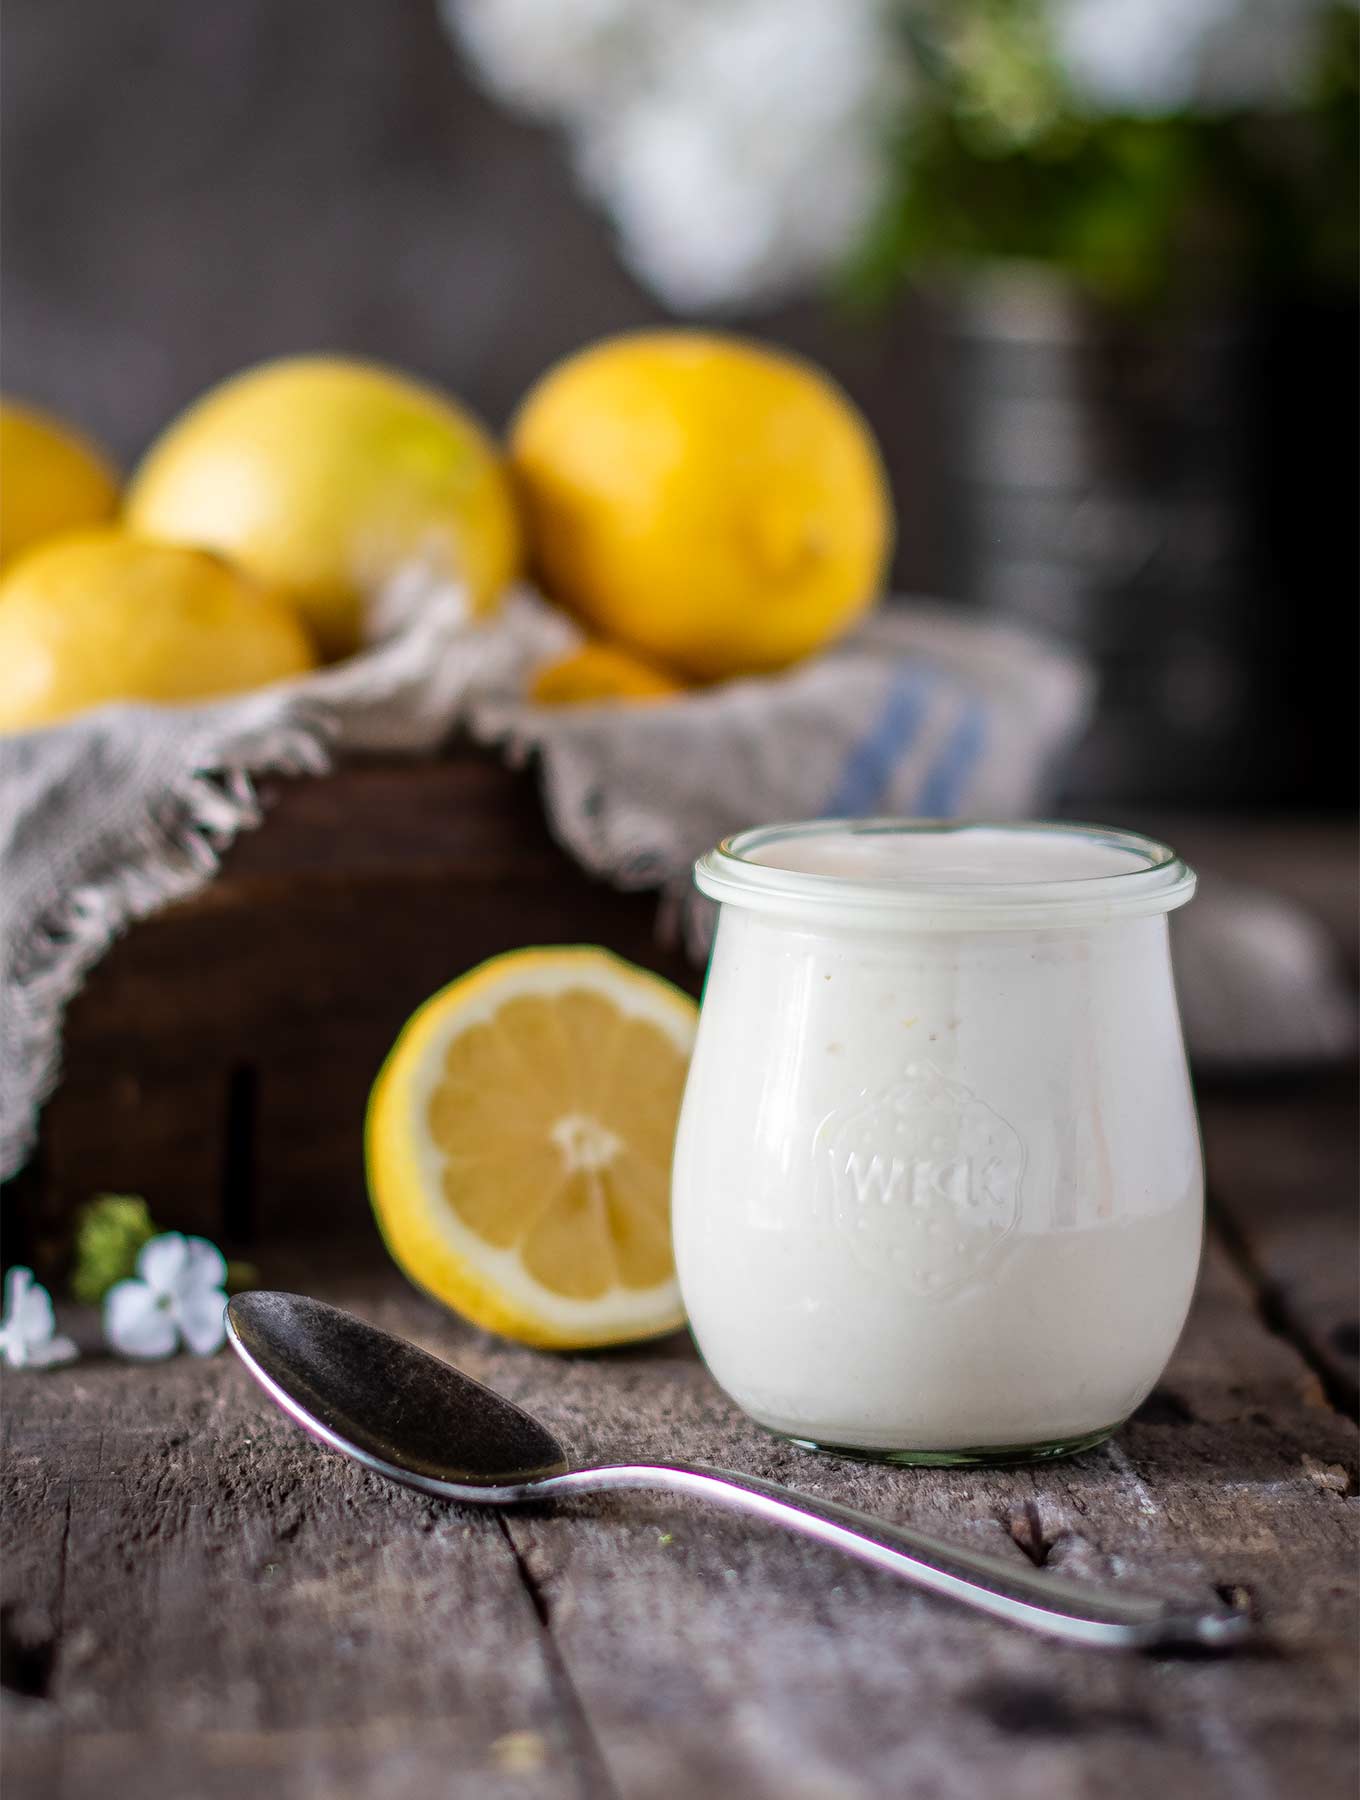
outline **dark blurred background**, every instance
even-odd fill
[[[3,376],[6,389],[80,422],[127,461],[198,391],[247,363],[279,353],[330,347],[388,360],[445,384],[497,426],[552,359],[603,333],[674,316],[625,270],[606,214],[579,196],[558,131],[513,115],[477,87],[428,0],[249,0],[208,8],[151,0],[8,0],[3,23]],[[898,284],[872,308],[838,290],[770,308],[729,307],[728,322],[798,348],[829,367],[867,410],[886,450],[901,518],[896,583],[1030,621],[1085,646],[1102,667],[1104,705],[1066,783],[1069,807],[1144,803],[1320,812],[1353,805],[1356,590],[1356,327],[1348,284],[1253,284],[1170,307],[1161,297],[1108,317],[1072,305],[1059,285],[998,265],[979,277]]]

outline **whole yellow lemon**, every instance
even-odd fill
[[[530,698],[538,704],[551,706],[619,702],[642,702],[671,697],[683,691],[682,684],[660,669],[618,646],[593,640],[536,670],[530,685]]]
[[[54,536],[17,561],[0,580],[0,730],[26,729],[60,720],[89,707],[113,701],[185,701],[230,693],[304,672],[316,663],[306,632],[291,607],[214,553],[147,541],[111,527]]]
[[[869,427],[844,394],[822,373],[788,354],[722,334],[662,329],[608,339],[558,364],[531,391],[512,426],[511,449],[534,565],[548,592],[605,636],[700,680],[777,669],[833,640],[866,610],[880,591],[893,533],[892,507],[880,457]]]
[[[500,454],[479,423],[444,394],[381,368],[340,358],[316,356],[276,361],[248,370],[209,392],[176,421],[151,448],[133,477],[127,507],[130,524],[148,536],[216,548],[295,602],[326,656],[346,655],[361,642],[365,606],[396,570],[415,561],[464,580],[475,610],[491,607],[518,570],[519,530],[511,488]]]
[[[6,562],[45,536],[110,519],[117,508],[118,480],[112,465],[93,444],[58,420],[32,407],[0,400],[0,562]]]

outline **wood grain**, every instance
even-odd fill
[[[158,1222],[204,1232],[244,1253],[279,1239],[368,1238],[371,1230],[362,1165],[363,1116],[370,1086],[402,1023],[433,991],[488,956],[534,943],[599,942],[697,992],[701,971],[657,940],[655,896],[619,893],[590,878],[551,840],[532,775],[512,772],[491,756],[465,748],[438,762],[355,764],[324,781],[275,784],[266,829],[241,837],[208,891],[139,925],[111,950],[69,1010],[64,1040],[64,1077],[42,1120],[43,1179],[9,1215],[16,1249],[48,1278],[59,1278],[74,1211],[94,1191],[145,1193]]]
[[[1292,811],[1267,817],[1209,816],[1156,809],[1148,812],[1136,807],[1126,822],[1173,846],[1197,871],[1264,888],[1294,900],[1323,924],[1353,974],[1360,970],[1360,845],[1354,820],[1332,817],[1312,817]]]
[[[1356,1430],[1344,1413],[1355,1392],[1355,1084],[1204,1095],[1214,1232],[1190,1328],[1164,1381],[1111,1447],[1062,1465],[1010,1471],[889,1471],[809,1456],[760,1433],[714,1388],[685,1337],[598,1356],[544,1357],[475,1333],[405,1287],[385,1259],[364,1202],[358,1127],[370,1078],[405,1015],[439,983],[487,954],[528,941],[598,940],[693,984],[695,974],[656,946],[651,899],[610,893],[569,864],[545,832],[532,782],[469,752],[420,770],[374,765],[280,791],[270,829],[240,843],[212,889],[130,934],[72,1008],[67,1078],[48,1115],[41,1153],[9,1201],[54,1268],[76,1203],[98,1187],[147,1191],[158,1216],[250,1248],[267,1283],[319,1292],[435,1349],[539,1412],[581,1453],[628,1450],[726,1463],[1057,1569],[1201,1596],[1210,1588],[1260,1614],[1267,1644],[1233,1660],[1110,1657],[1057,1647],[989,1623],[816,1547],[693,1505],[635,1495],[501,1517],[448,1508],[390,1488],[310,1446],[270,1408],[230,1358],[135,1369],[106,1360],[5,1380],[0,1638],[5,1800],[216,1800],[249,1785],[253,1800],[551,1797],[668,1800],[704,1792],[748,1800],[1006,1800],[1349,1799],[1356,1781]]]
[[[1360,1146],[1354,1126],[1356,1095],[1352,1074],[1297,1092],[1261,1091],[1247,1100],[1219,1092],[1201,1096],[1200,1107],[1210,1152],[1208,1167],[1211,1203],[1234,1256],[1255,1287],[1265,1321],[1297,1344],[1318,1374],[1334,1404],[1355,1415],[1360,1384],[1360,1301],[1356,1280],[1356,1198],[1360,1188]]]
[[[252,1793],[258,1800],[513,1795],[663,1800],[705,1792],[762,1800],[962,1800],[976,1796],[1249,1800],[1349,1800],[1355,1781],[1356,1429],[1329,1404],[1308,1359],[1264,1317],[1248,1271],[1215,1239],[1187,1335],[1162,1385],[1112,1446],[1065,1464],[1010,1471],[893,1471],[816,1458],[752,1427],[711,1383],[685,1337],[599,1356],[545,1357],[477,1334],[403,1286],[374,1241],[331,1264],[278,1249],[265,1279],[313,1289],[419,1341],[537,1410],[580,1452],[617,1448],[722,1461],[1061,1570],[1199,1595],[1211,1587],[1260,1613],[1270,1647],[1231,1659],[1125,1658],[1058,1647],[988,1622],[779,1532],[661,1497],[606,1497],[505,1519],[443,1506],[391,1488],[313,1447],[272,1410],[230,1358],[137,1369],[100,1361],[5,1383],[6,1800],[97,1800]],[[1209,1113],[1211,1157],[1241,1116]],[[1230,1194],[1232,1161],[1216,1160]]]

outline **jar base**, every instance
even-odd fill
[[[862,1462],[904,1467],[967,1467],[1012,1465],[1046,1461],[1078,1455],[1108,1440],[1118,1428],[1117,1423],[1073,1437],[1029,1444],[968,1447],[943,1450],[861,1447],[814,1440],[765,1426],[772,1434],[803,1449],[830,1456]]]

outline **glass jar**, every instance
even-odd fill
[[[715,1379],[757,1422],[806,1446],[896,1462],[987,1462],[1068,1454],[1101,1441],[1141,1403],[1167,1364],[1185,1319],[1199,1263],[1204,1203],[1200,1144],[1173,987],[1166,914],[1192,897],[1196,877],[1168,848],[1127,832],[1063,824],[978,825],[837,820],[750,830],[724,842],[695,866],[699,889],[722,903],[676,1145],[672,1211],[679,1282],[699,1347]]]

